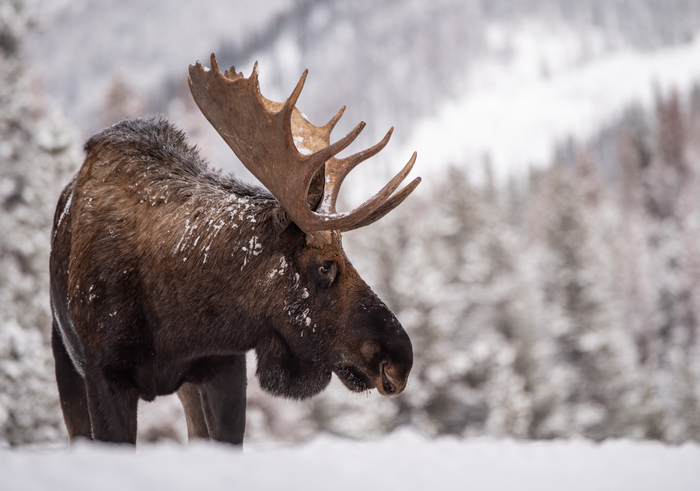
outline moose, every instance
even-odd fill
[[[87,140],[85,162],[60,195],[54,218],[50,262],[50,296],[53,315],[52,344],[61,405],[70,440],[80,437],[102,441],[136,443],[138,400],[176,393],[184,406],[189,438],[205,438],[242,445],[245,426],[246,352],[254,349],[257,361],[256,375],[262,388],[273,395],[296,399],[309,398],[326,388],[334,372],[349,390],[359,392],[375,389],[384,396],[395,397],[405,389],[413,361],[412,342],[394,315],[361,278],[343,251],[341,233],[371,224],[400,204],[419,185],[420,177],[395,193],[413,166],[417,155],[379,192],[350,213],[337,213],[336,204],[341,183],[354,167],[384,149],[394,128],[377,145],[341,159],[335,156],[354,141],[365,125],[361,122],[348,135],[332,144],[329,137],[345,106],[324,126],[313,126],[295,106],[309,71],[305,71],[290,97],[283,103],[271,102],[260,93],[257,63],[248,79],[232,67],[222,74],[212,53],[210,70],[198,63],[189,67],[189,87],[198,107],[240,160],[268,190],[241,182],[233,176],[211,169],[181,131],[159,118],[124,120]]]

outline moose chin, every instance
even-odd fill
[[[341,233],[371,224],[400,204],[419,185],[420,177],[395,193],[415,162],[415,153],[403,170],[372,198],[350,213],[336,212],[337,195],[344,178],[356,165],[383,150],[393,129],[375,146],[342,159],[334,157],[358,137],[364,122],[332,145],[329,137],[344,108],[324,126],[313,126],[295,107],[306,77],[306,71],[285,103],[269,101],[260,94],[256,65],[250,78],[231,70],[221,73],[212,53],[210,70],[197,63],[189,69],[191,92],[200,110],[266,190],[211,170],[181,132],[162,119],[125,120],[97,134],[86,143],[86,159],[59,199],[53,226],[50,265],[53,320],[52,343],[61,404],[69,436],[116,442],[136,442],[138,401],[177,392],[185,410],[189,436],[242,444],[245,425],[246,372],[245,352],[256,351],[257,376],[263,389],[275,395],[296,399],[308,398],[325,389],[334,372],[350,391],[376,390],[390,398],[403,392],[413,363],[412,344],[397,319],[361,278],[342,250]]]

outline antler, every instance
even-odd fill
[[[403,169],[375,195],[350,213],[337,213],[335,207],[340,187],[347,174],[357,165],[381,151],[389,141],[393,127],[377,145],[343,159],[334,157],[353,142],[365,126],[364,121],[357,125],[348,135],[330,145],[330,133],[344,112],[345,106],[324,126],[313,126],[294,106],[302,90],[308,71],[304,72],[292,94],[283,104],[271,101],[261,96],[256,63],[250,78],[245,78],[232,67],[222,75],[213,53],[211,59],[211,70],[203,67],[199,62],[189,68],[189,85],[195,101],[204,115],[250,171],[277,199],[292,221],[307,234],[328,230],[350,230],[368,225],[382,217],[402,202],[421,181],[417,178],[399,192],[391,196],[410,171],[416,159],[416,152]],[[325,165],[325,183],[322,200],[316,212],[312,211],[308,202],[309,187],[315,173]]]

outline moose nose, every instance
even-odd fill
[[[401,374],[402,370],[396,366],[388,363],[382,363],[380,373],[379,379],[376,384],[378,392],[383,396],[392,397],[398,396],[405,388],[408,374]]]

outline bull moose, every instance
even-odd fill
[[[404,390],[413,361],[411,341],[394,315],[360,277],[342,250],[341,233],[371,224],[402,202],[418,185],[420,178],[394,193],[413,166],[416,156],[378,193],[349,214],[335,211],[339,188],[350,170],[386,147],[393,128],[379,144],[345,158],[336,158],[361,132],[364,122],[332,145],[329,135],[343,113],[344,107],[325,126],[314,126],[295,108],[307,71],[285,103],[272,102],[260,94],[256,64],[248,79],[232,68],[222,74],[212,53],[210,70],[197,63],[189,68],[189,88],[200,110],[266,190],[209,169],[195,147],[189,146],[183,133],[162,119],[125,120],[93,136],[85,145],[86,160],[60,196],[54,218],[50,264],[50,292],[53,315],[52,342],[61,405],[69,436],[114,442],[136,442],[138,401],[177,392],[185,410],[189,438],[209,438],[241,445],[245,426],[246,371],[245,352],[255,350],[261,388],[275,395],[302,400],[318,393],[329,384],[332,372],[352,391],[376,390],[386,396],[396,396]]]

